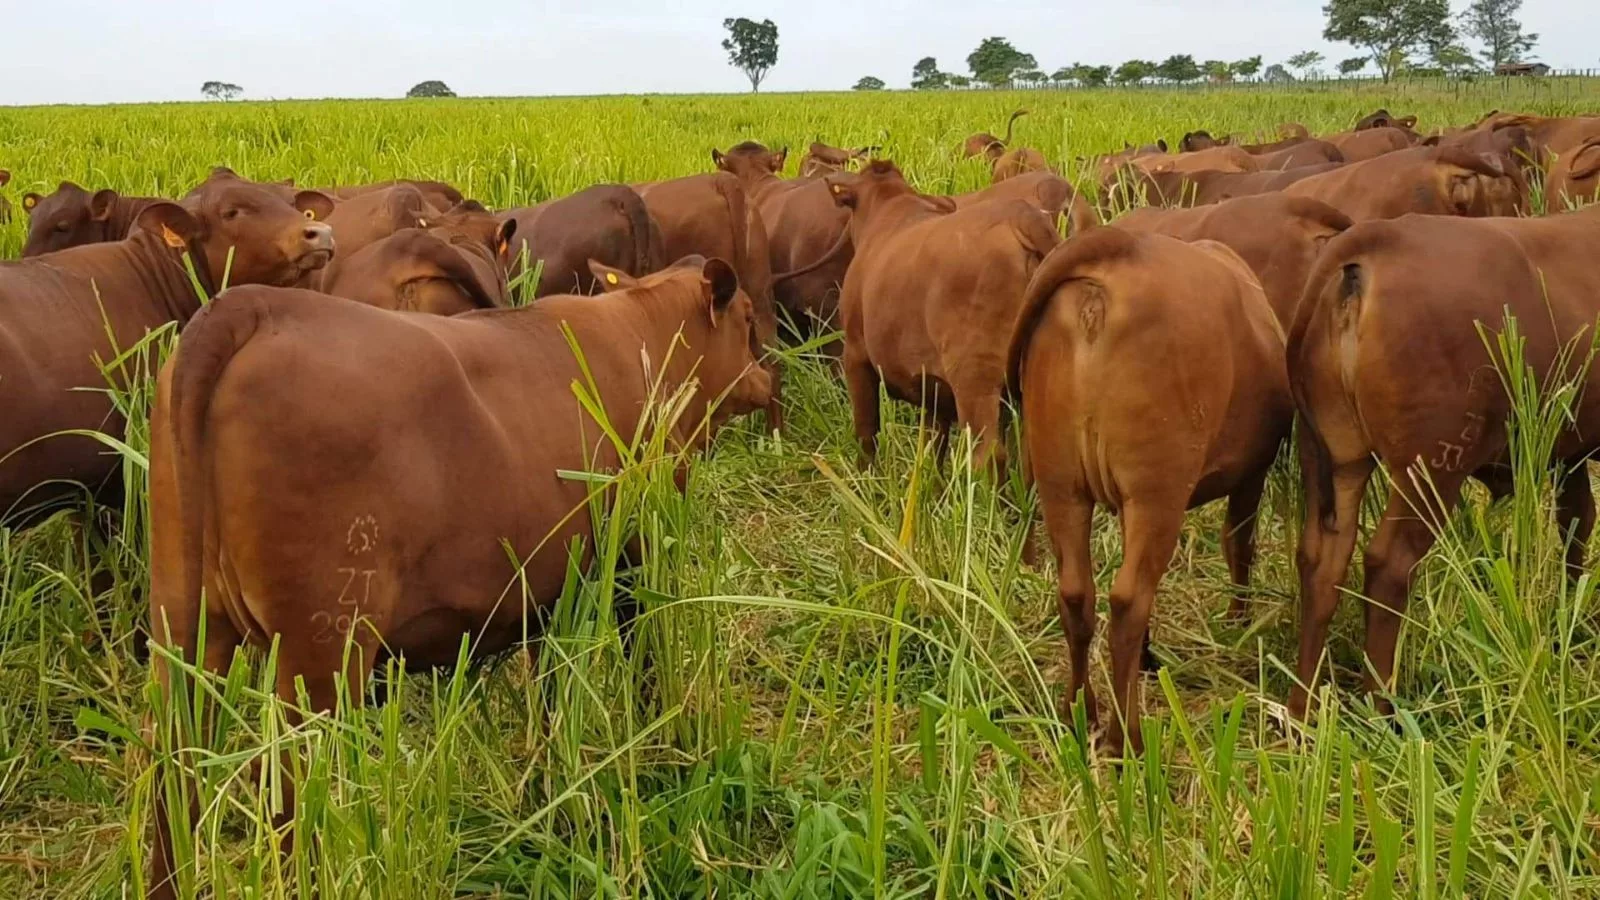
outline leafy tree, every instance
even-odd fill
[[[1201,68],[1211,81],[1219,83],[1231,81],[1235,72],[1231,63],[1219,60],[1207,60],[1201,64]]]
[[[965,59],[974,79],[995,86],[1001,86],[1015,79],[1019,73],[1037,69],[1037,62],[1031,54],[1021,53],[1004,37],[988,37]]]
[[[1262,57],[1258,55],[1232,63],[1231,68],[1234,75],[1246,78],[1254,77],[1262,69]]]
[[[1084,66],[1078,76],[1078,80],[1084,85],[1094,87],[1104,87],[1110,81],[1113,71],[1111,66],[1107,65]]]
[[[202,95],[210,99],[227,101],[235,99],[243,93],[243,88],[235,84],[218,81],[206,81],[202,86]]]
[[[1064,66],[1049,75],[1049,80],[1056,83],[1068,83],[1075,80],[1075,66]]]
[[[1048,80],[1048,76],[1043,72],[1036,69],[1016,73],[1015,80],[1029,84],[1040,84]]]
[[[1447,45],[1454,41],[1454,30],[1449,22],[1449,0],[1330,0],[1324,10],[1328,20],[1323,36],[1330,40],[1345,42],[1366,50],[1377,65],[1385,82],[1389,81],[1395,72],[1405,66],[1410,55],[1422,49]]]
[[[1445,75],[1459,75],[1471,73],[1476,69],[1476,59],[1466,47],[1456,41],[1431,48],[1429,61]]]
[[[1199,66],[1191,55],[1184,54],[1170,56],[1156,67],[1154,74],[1158,77],[1173,83],[1180,83],[1192,81],[1198,79],[1202,73]]]
[[[436,80],[429,80],[417,84],[408,91],[406,97],[411,98],[454,97],[457,95],[443,82]]]
[[[1291,56],[1287,61],[1287,65],[1299,72],[1302,79],[1313,77],[1315,68],[1326,59],[1320,51],[1308,50]]]
[[[1263,74],[1263,80],[1270,83],[1290,83],[1296,80],[1283,65],[1275,63],[1267,67]]]
[[[884,81],[873,76],[864,76],[851,88],[856,91],[876,91],[883,90],[886,86]]]
[[[1141,82],[1155,74],[1156,64],[1149,61],[1134,59],[1125,62],[1117,67],[1113,75],[1114,80],[1120,84],[1133,84]]]
[[[1522,5],[1522,0],[1472,0],[1462,16],[1465,33],[1484,43],[1485,49],[1479,54],[1490,69],[1501,64],[1520,62],[1536,43],[1539,35],[1531,33],[1523,33],[1521,24],[1516,16]]]
[[[930,56],[919,60],[913,68],[911,87],[918,90],[941,89],[947,86],[951,77],[939,70],[936,58]]]
[[[1341,75],[1352,75],[1357,73],[1364,69],[1370,60],[1368,57],[1360,56],[1341,60],[1336,67]]]
[[[957,88],[965,88],[971,85],[972,79],[966,76],[957,74],[948,74],[947,78],[949,86]]]
[[[735,19],[725,19],[723,25],[730,35],[722,41],[722,48],[728,52],[730,64],[744,73],[750,81],[753,92],[758,92],[760,84],[778,60],[778,28],[769,18],[759,23],[743,17]]]

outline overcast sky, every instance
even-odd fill
[[[1006,36],[1049,71],[1072,62],[1109,63],[1188,52],[1200,60],[1262,54],[1269,65],[1303,49],[1320,49],[1333,61],[1357,52],[1322,40],[1321,0],[1052,0],[922,0],[869,0],[865,3],[749,2],[742,0],[316,0],[0,0],[6,43],[0,51],[0,104],[89,103],[198,99],[200,82],[213,79],[241,84],[248,98],[396,97],[421,80],[440,79],[461,95],[552,95],[659,92],[734,92],[748,87],[719,46],[724,17],[772,18],[780,28],[780,57],[764,88],[773,91],[846,89],[863,75],[877,75],[893,87],[905,87],[915,60],[933,54],[946,71],[966,72],[965,57],[986,35]],[[1523,25],[1542,36],[1534,56],[1557,67],[1600,67],[1592,0],[1525,0]]]

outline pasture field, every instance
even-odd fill
[[[616,479],[591,569],[576,572],[533,651],[439,672],[389,673],[386,702],[286,725],[266,656],[243,657],[228,678],[195,678],[155,714],[138,633],[149,551],[143,503],[146,385],[118,389],[133,421],[124,455],[130,496],[111,547],[90,546],[67,513],[27,533],[0,530],[0,898],[140,897],[154,792],[179,787],[151,776],[150,754],[173,751],[164,736],[201,709],[223,725],[214,744],[175,757],[201,781],[201,846],[180,848],[193,896],[369,898],[528,897],[1591,897],[1600,895],[1600,674],[1594,581],[1564,582],[1550,479],[1535,465],[1519,466],[1517,498],[1491,505],[1478,491],[1422,566],[1400,654],[1397,715],[1381,718],[1359,693],[1361,617],[1354,597],[1342,607],[1330,646],[1333,684],[1309,726],[1288,722],[1282,710],[1296,648],[1298,489],[1292,458],[1281,461],[1264,504],[1248,619],[1230,622],[1218,506],[1191,514],[1151,621],[1160,672],[1145,679],[1145,757],[1106,760],[1057,707],[1067,668],[1051,566],[1021,565],[1022,518],[1034,512],[1023,491],[930,459],[913,414],[889,405],[878,466],[858,469],[846,395],[829,362],[809,344],[788,352],[788,435],[776,440],[755,416],[725,429],[679,496],[658,448]],[[988,183],[984,165],[954,158],[959,139],[1027,105],[1016,139],[1071,169],[1076,158],[1190,130],[1264,132],[1287,120],[1331,132],[1378,106],[1421,117],[1421,129],[1473,120],[1492,107],[1553,115],[1600,109],[1600,84],[1489,83],[1453,88],[822,95],[266,103],[0,110],[0,157],[17,220],[0,228],[0,258],[15,258],[23,241],[20,195],[66,179],[134,194],[179,195],[219,163],[250,177],[322,185],[407,176],[443,179],[494,207],[531,203],[602,181],[641,181],[709,170],[709,150],[751,138],[798,153],[812,140],[881,147],[922,191],[965,191]],[[1571,397],[1553,389],[1523,402],[1512,430],[1528,460]],[[294,851],[278,855],[269,810],[287,764],[300,789]],[[1115,522],[1101,516],[1094,551],[1102,597],[1121,555]],[[612,605],[629,600],[644,610],[631,650],[619,640]],[[1508,372],[1519,376],[1514,340],[1489,338]],[[634,532],[648,552],[630,569],[617,548]]]

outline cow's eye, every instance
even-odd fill
[[[60,221],[55,224],[54,230],[61,233],[65,233],[71,230],[71,224],[67,221]]]
[[[238,208],[227,208],[222,214],[222,219],[231,221],[236,218],[241,214],[241,210]]]

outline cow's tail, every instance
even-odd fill
[[[830,248],[817,259],[798,268],[780,273],[773,273],[772,282],[774,286],[788,280],[804,275],[821,268],[838,258],[850,245],[850,228],[848,223],[842,228],[838,237]]]
[[[184,330],[181,347],[165,370],[152,431],[152,575],[150,635],[181,658],[204,666],[206,653],[198,637],[205,610],[203,583],[210,501],[206,490],[211,481],[204,455],[207,418],[214,391],[230,361],[257,331],[264,309],[259,303],[227,293],[201,310]],[[167,802],[167,788],[156,749],[155,798],[155,840],[152,852],[152,877],[148,898],[176,898],[176,860]],[[150,654],[158,683],[169,689],[173,680],[165,659],[160,651]],[[149,720],[151,746],[156,748],[156,722]]]
[[[1344,349],[1354,339],[1369,290],[1370,272],[1359,260],[1361,246],[1342,243],[1325,250],[1309,277],[1285,343],[1291,393],[1316,470],[1314,476],[1320,503],[1316,512],[1326,529],[1335,527],[1334,469],[1332,453],[1319,425],[1317,408],[1311,399],[1310,383],[1314,379],[1336,376],[1351,419],[1360,422],[1353,391],[1355,354]],[[1338,367],[1337,372],[1329,372],[1330,364]]]
[[[1030,114],[1030,110],[1022,108],[1013,112],[1008,120],[1005,135],[1001,142],[1004,146],[1009,147],[1013,137],[1014,124],[1017,119],[1023,116]]]
[[[1042,261],[1029,282],[1013,332],[1007,355],[1007,382],[1010,394],[1020,408],[1023,369],[1035,336],[1062,284],[1074,280],[1097,281],[1087,267],[1112,262],[1136,253],[1137,241],[1133,235],[1119,229],[1107,227],[1091,230],[1055,247]],[[1089,302],[1100,304],[1100,308],[1080,310],[1080,319],[1092,329],[1104,322],[1104,291],[1097,291]]]
[[[723,198],[732,229],[733,251],[736,258],[730,261],[742,275],[747,265],[749,230],[746,207],[747,203],[745,192],[735,176],[720,173],[715,182],[716,188]]]
[[[636,192],[630,190],[618,199],[619,211],[628,224],[631,236],[634,256],[631,276],[640,277],[657,271],[665,266],[660,233],[643,200]]]

